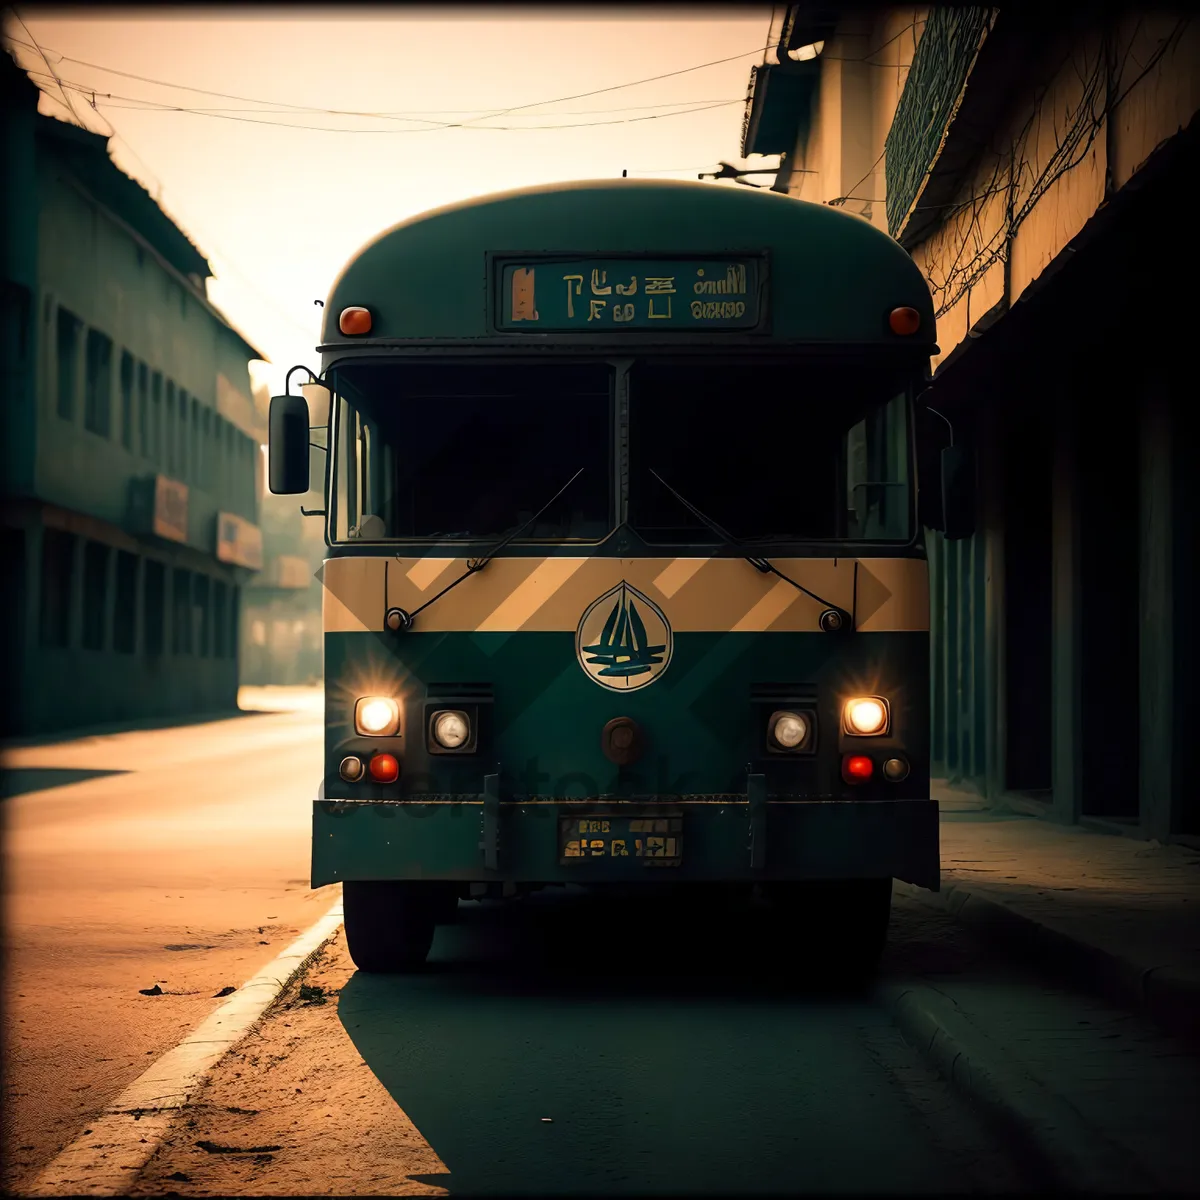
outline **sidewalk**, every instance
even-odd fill
[[[942,891],[936,894],[910,889],[919,900],[944,906],[962,923],[1074,985],[1102,995],[1124,1007],[1143,1012],[1168,1032],[1200,1039],[1200,851],[1054,824],[1034,817],[986,809],[984,800],[935,781],[931,792],[941,804]]]

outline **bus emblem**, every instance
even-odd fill
[[[618,691],[636,690],[654,681],[665,671],[671,660],[673,645],[671,628],[663,612],[653,601],[624,581],[591,603],[581,617],[576,634],[576,654],[581,667],[599,686]]]

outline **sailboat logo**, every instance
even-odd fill
[[[584,671],[599,685],[612,690],[629,691],[644,687],[659,677],[670,663],[673,647],[672,633],[664,613],[653,601],[624,581],[591,603],[581,617],[576,634],[577,658]]]

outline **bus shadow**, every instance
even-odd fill
[[[105,776],[128,773],[120,770],[35,767],[31,768],[6,768],[0,768],[0,798],[11,798],[31,793],[70,785]]]
[[[803,971],[803,935],[785,931],[765,906],[625,901],[559,893],[509,905],[461,904],[457,923],[440,929],[428,967],[409,976],[354,975],[339,994],[339,1016],[357,1051],[440,1157],[452,1174],[420,1178],[459,1194],[734,1194],[820,1191],[893,1190],[894,1165],[875,1179],[868,1168],[846,1169],[846,1132],[856,1120],[823,1113],[825,1088],[845,1088],[842,1057],[860,1055],[859,1025],[879,1020],[860,990],[834,988]],[[911,1186],[938,1190],[938,1180],[922,1175]],[[807,1132],[802,1114],[822,1113]]]

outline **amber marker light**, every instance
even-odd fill
[[[372,328],[372,320],[370,312],[364,307],[349,307],[342,310],[339,319],[339,328],[341,333],[348,336],[361,335],[370,333]]]
[[[848,755],[843,758],[842,771],[843,777],[847,783],[859,783],[868,780],[872,777],[874,769],[873,761],[869,757],[861,755]]]
[[[399,764],[397,759],[393,754],[381,753],[373,756],[369,764],[369,772],[373,780],[382,783],[391,783],[397,781],[399,774]]]
[[[891,311],[888,318],[889,326],[893,333],[903,336],[909,336],[916,333],[920,327],[920,315],[916,309],[909,307],[900,307]]]

